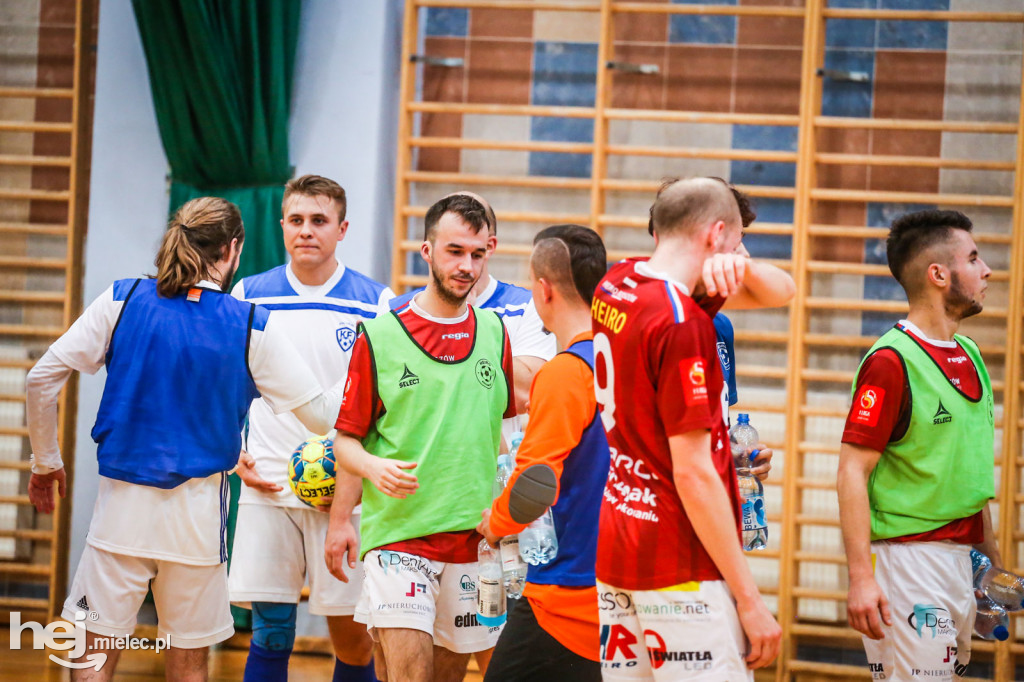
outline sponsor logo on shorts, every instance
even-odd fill
[[[636,604],[636,613],[653,616],[687,617],[688,620],[707,620],[711,613],[707,603],[700,601],[686,601],[657,604]]]
[[[932,640],[939,635],[955,635],[955,623],[947,609],[933,605],[921,604],[915,604],[912,611],[907,618],[908,623],[916,632],[919,637],[923,639],[925,631],[930,631]]]
[[[475,374],[478,381],[484,388],[490,389],[493,387],[497,373],[492,363],[484,357],[477,362],[475,369]]]
[[[460,587],[463,593],[476,593],[476,583],[467,575],[464,573],[460,579]]]
[[[454,622],[455,628],[463,628],[476,627],[481,626],[477,618],[477,614],[471,612],[461,615],[455,616]],[[495,632],[500,630],[500,626],[496,626],[492,627],[488,627],[488,632]]]
[[[379,603],[374,610],[383,611],[421,611],[431,613],[435,610],[432,603],[400,602]]]
[[[430,579],[435,580],[439,572],[432,568],[427,560],[417,556],[408,554],[394,552],[387,550],[380,550],[377,557],[378,563],[383,570],[385,575],[389,574],[392,568],[397,572],[403,570],[420,573]]]
[[[410,584],[409,592],[404,596],[410,597],[414,597],[418,594],[426,594],[426,584],[414,582]]]
[[[606,624],[601,626],[600,639],[600,648],[602,667],[611,669],[636,666],[638,664],[637,655],[633,648],[638,644],[638,639],[626,626],[619,624]]]
[[[599,606],[600,610],[612,610],[617,608],[628,609],[632,608],[632,600],[630,594],[625,592],[611,591],[599,592]]]
[[[943,405],[940,399],[937,410],[933,418],[933,425],[938,425],[952,422],[952,416],[948,410]]]
[[[706,650],[674,651],[668,650],[665,641],[659,633],[653,630],[644,630],[645,643],[652,668],[659,669],[667,662],[677,663],[676,669],[691,671],[697,671],[710,670],[713,664],[712,653]]]
[[[886,680],[887,677],[884,671],[884,665],[881,663],[869,663],[869,670],[874,680]]]
[[[403,364],[404,369],[403,374],[399,381],[399,388],[407,388],[416,385],[420,383],[418,376],[410,370],[406,364]]]

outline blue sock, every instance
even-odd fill
[[[287,682],[288,676],[288,664],[291,650],[272,651],[264,648],[251,641],[243,678],[244,682]]]
[[[372,660],[367,666],[355,666],[349,665],[336,658],[332,682],[377,682],[374,670],[374,665]]]

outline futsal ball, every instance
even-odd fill
[[[293,492],[303,503],[315,508],[325,506],[324,498],[333,497],[335,490],[336,462],[331,439],[326,437],[314,437],[305,441],[297,447],[290,458],[288,470],[288,481]]]

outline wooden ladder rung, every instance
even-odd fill
[[[67,262],[65,259],[53,258],[46,258],[19,256],[0,256],[0,268],[50,269],[56,269],[63,270],[67,268]]]
[[[38,564],[22,562],[4,562],[0,561],[0,575],[12,575],[35,576],[47,577],[51,573],[49,564]]]
[[[12,436],[27,437],[29,433],[27,426],[0,426],[0,436]]]
[[[0,199],[27,200],[65,202],[70,199],[70,192],[66,190],[13,189],[5,188],[0,190]]]
[[[0,596],[0,608],[15,610],[46,610],[49,606],[49,601],[45,598],[27,598]]]
[[[55,339],[61,336],[64,332],[63,327],[53,327],[33,325],[0,324],[0,337],[8,336],[13,337],[32,337],[51,338]]]
[[[21,505],[23,506],[32,504],[28,495],[0,495],[0,504],[10,504]]]
[[[70,167],[72,158],[65,156],[16,155],[7,155],[0,155],[0,165],[12,166],[57,167]]]
[[[0,87],[0,98],[74,98],[74,88],[44,88],[22,87]]]
[[[18,368],[27,370],[32,368],[37,360],[25,358],[6,358],[0,357],[0,368],[18,369]]]
[[[31,463],[27,460],[20,460],[6,461],[0,460],[0,470],[9,470],[30,471],[31,467]]]
[[[0,393],[0,402],[4,401],[11,402],[25,402],[26,398],[24,393]],[[3,462],[0,460],[0,467],[3,467]]]
[[[65,294],[61,292],[27,291],[15,290],[0,290],[0,302],[12,302],[42,304],[55,304],[62,305],[65,301]]]
[[[42,235],[65,236],[68,234],[68,228],[66,224],[53,224],[31,223],[9,222],[0,222],[0,233],[35,234]]]
[[[43,133],[69,133],[73,132],[73,123],[55,122],[25,121],[9,120],[0,120],[0,132],[20,132]]]
[[[12,538],[22,540],[45,542],[53,542],[55,535],[53,531],[49,530],[25,529],[0,529],[0,538]]]

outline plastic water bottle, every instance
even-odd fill
[[[756,448],[759,441],[758,433],[749,422],[749,414],[742,413],[737,416],[737,423],[730,431],[730,441],[737,472],[739,488],[742,499],[742,527],[743,549],[747,551],[764,549],[767,545],[767,529],[763,488],[762,484],[750,471],[751,463],[758,453]]]
[[[521,596],[526,583],[527,566],[520,555],[520,539],[518,535],[511,535],[501,538],[499,545],[499,550],[503,574],[503,582],[505,591],[510,598],[517,599]],[[493,496],[497,499],[507,485],[513,469],[512,455],[499,455],[496,475],[492,488]]]
[[[490,546],[485,538],[478,544],[477,616],[477,620],[481,624],[490,627],[496,627],[504,624],[507,616],[506,611],[507,605],[502,576],[502,568],[498,550]]]
[[[533,565],[548,564],[558,553],[558,543],[551,508],[549,507],[543,514],[519,534],[519,549],[522,559],[527,563]]]
[[[1009,638],[1009,620],[1006,610],[986,597],[977,600],[977,612],[973,630],[981,639],[1004,641]]]
[[[523,431],[516,431],[511,435],[509,456],[511,457],[513,466],[514,467],[516,460],[516,456],[524,436]]]
[[[974,588],[982,592],[991,600],[1009,612],[1024,609],[1024,578],[993,566],[990,559],[984,554],[972,549],[971,554]]]

